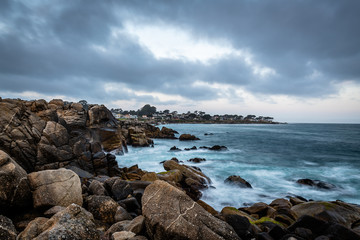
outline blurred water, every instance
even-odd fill
[[[164,170],[159,162],[175,157],[189,165],[195,165],[201,168],[203,172],[211,178],[215,189],[211,188],[204,191],[202,199],[218,210],[225,206],[231,206],[238,207],[260,201],[268,203],[277,198],[292,195],[300,195],[308,199],[321,200],[340,200],[360,204],[360,125],[342,124],[296,124],[274,125],[243,125],[171,124],[165,126],[176,130],[180,133],[191,133],[202,139],[198,141],[183,142],[176,140],[154,140],[155,148],[129,148],[129,153],[117,157],[118,162],[121,167],[137,164],[144,170],[159,172]],[[320,180],[336,185],[337,189],[329,191],[298,185],[295,181],[301,178],[308,178]],[[251,183],[254,189],[241,189],[224,183],[224,179],[231,175],[239,175]],[[220,152],[205,150],[170,152],[170,147],[176,146],[182,149],[187,148],[214,145],[226,145],[230,150]],[[198,164],[186,162],[187,160],[194,157],[206,158],[207,161]],[[214,135],[203,135],[210,132]]]

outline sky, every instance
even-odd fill
[[[169,0],[148,1],[142,0],[121,1],[55,0],[1,0],[0,5],[0,94],[1,98],[42,99],[50,100],[56,98],[74,102],[85,99],[90,103],[104,104],[109,108],[138,109],[147,103],[156,106],[158,110],[168,110],[182,112],[201,110],[211,114],[228,114],[273,116],[275,120],[285,122],[360,123],[360,0],[274,0],[270,1],[252,0],[193,0],[189,1]]]

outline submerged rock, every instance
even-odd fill
[[[233,184],[242,188],[252,188],[251,184],[249,183],[244,179],[239,176],[235,175],[231,175],[233,176],[229,176],[226,180],[225,178],[224,182],[227,183]]]
[[[221,239],[226,239],[239,240],[239,238],[232,227],[225,222],[214,217],[180,190],[163,181],[156,181],[147,187],[142,200],[143,204],[142,209],[147,232],[151,239],[206,239],[210,240]]]
[[[304,179],[300,179],[296,181],[298,182],[296,183],[309,186],[316,187],[320,189],[325,189],[329,190],[337,188],[336,187],[335,185],[318,180]]]

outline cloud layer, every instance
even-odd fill
[[[35,0],[33,1],[0,1],[0,78],[1,92],[19,92],[30,91],[50,95],[62,95],[71,98],[80,98],[103,102],[126,99],[135,101],[167,104],[165,100],[159,100],[155,93],[178,96],[181,101],[193,101],[214,100],[225,97],[241,99],[236,89],[241,89],[256,95],[283,95],[297,97],[322,97],[337,93],[339,83],[349,82],[360,83],[360,29],[357,25],[360,21],[360,2],[347,0],[337,1],[282,0],[268,1],[247,0],[239,1],[110,1],[59,1]],[[141,29],[156,28],[173,29],[173,33],[186,34],[195,46],[201,42],[219,47],[223,44],[227,52],[203,61],[187,57],[157,56],[155,50],[141,40]],[[223,84],[233,87],[234,91],[224,91],[217,86]],[[129,31],[128,26],[132,26],[133,31]],[[172,104],[178,100],[168,100]]]

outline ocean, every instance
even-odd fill
[[[154,148],[135,148],[129,147],[129,152],[121,156],[117,156],[119,167],[127,167],[137,164],[142,170],[160,172],[164,171],[161,162],[175,157],[184,162],[184,164],[200,167],[203,173],[210,177],[212,181],[211,188],[204,190],[202,199],[214,208],[219,211],[226,206],[240,207],[259,202],[269,203],[276,198],[284,198],[298,195],[307,199],[331,201],[336,200],[341,200],[346,202],[360,204],[360,124],[281,124],[277,125],[265,124],[169,124],[164,126],[177,130],[180,134],[189,133],[201,138],[197,141],[184,141],[164,139],[154,139]],[[336,185],[335,189],[327,190],[301,185],[295,181],[302,178],[309,178],[315,180],[319,180]],[[223,182],[229,175],[239,175],[252,185],[253,189],[243,189]],[[170,148],[175,146],[181,149],[187,148],[214,145],[223,145],[228,147],[228,151],[212,151],[204,149],[188,151],[170,152]],[[205,158],[206,162],[196,163],[187,162],[187,160],[195,157]]]

